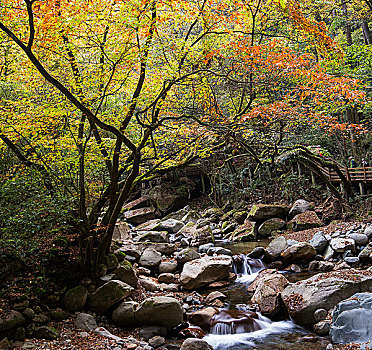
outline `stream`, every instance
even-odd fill
[[[229,249],[235,254],[240,254],[240,264],[234,263],[233,270],[238,276],[233,285],[219,290],[226,295],[229,303],[229,308],[219,312],[214,318],[214,322],[208,335],[204,339],[217,350],[246,350],[250,349],[263,350],[271,350],[275,349],[288,350],[318,350],[325,349],[328,343],[327,339],[318,337],[303,328],[296,325],[290,320],[279,321],[275,322],[257,312],[252,311],[249,305],[245,304],[249,296],[247,290],[247,286],[252,283],[260,271],[266,268],[260,259],[250,259],[245,255],[257,246],[267,246],[268,242],[250,242],[234,244],[220,244]],[[307,273],[294,274],[292,273],[285,276],[292,282],[309,277]]]

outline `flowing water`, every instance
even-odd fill
[[[327,339],[311,336],[308,331],[296,325],[291,321],[284,321],[274,322],[257,312],[252,312],[247,305],[244,305],[249,297],[247,291],[247,286],[252,283],[257,276],[259,272],[266,268],[262,260],[249,258],[244,254],[234,256],[233,270],[237,275],[236,283],[231,287],[221,290],[227,297],[227,299],[230,303],[230,308],[221,310],[214,317],[212,321],[210,332],[204,339],[217,350],[272,350],[276,349],[287,350],[293,350],[297,349],[306,350],[318,350],[325,349],[328,343]],[[262,242],[256,246],[260,245],[263,246]],[[239,254],[243,249],[239,249]]]

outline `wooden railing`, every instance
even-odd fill
[[[372,167],[363,167],[349,168],[343,167],[345,168],[341,168],[342,173],[345,175],[346,179],[352,182],[372,182]],[[330,182],[341,182],[341,180],[339,176],[336,171],[325,168],[321,168],[323,174],[327,176]]]

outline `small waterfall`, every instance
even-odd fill
[[[270,325],[271,321],[265,317],[257,313],[251,311],[235,310],[222,310],[213,317],[211,325],[210,333],[218,335],[237,334],[248,333],[263,329]]]
[[[233,265],[233,272],[237,274],[238,278],[237,278],[236,282],[241,283],[251,283],[257,277],[258,273],[266,268],[263,262],[259,259],[254,259],[250,258],[246,255],[234,256]]]
[[[203,338],[206,341],[217,350],[238,349],[250,349],[256,347],[256,341],[261,342],[267,337],[273,334],[280,334],[292,332],[292,330],[297,327],[290,321],[273,322],[259,313],[243,310],[220,310],[220,312],[213,317],[209,334]]]

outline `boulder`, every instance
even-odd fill
[[[349,238],[334,238],[330,241],[330,245],[333,250],[338,253],[343,253],[347,250],[351,250],[354,251],[355,249],[355,242],[353,239]]]
[[[282,304],[279,293],[265,284],[261,284],[256,290],[252,298],[252,302],[257,303],[262,314],[273,318],[277,316],[281,312],[282,308]]]
[[[63,302],[65,308],[70,311],[76,311],[81,310],[84,306],[87,300],[88,295],[88,291],[86,287],[82,285],[79,285],[67,291],[64,297]]]
[[[178,237],[181,236],[188,238],[188,237],[192,237],[194,236],[197,229],[195,223],[191,222],[190,222],[183,226],[183,228],[179,231],[178,231],[177,235]]]
[[[190,210],[187,214],[182,217],[181,221],[185,223],[186,224],[192,222],[190,223],[196,224],[196,223],[201,217],[201,215],[195,210]]]
[[[125,327],[126,326],[130,326],[132,327],[136,325],[137,321],[135,317],[135,312],[139,304],[137,302],[133,301],[126,301],[122,303],[113,311],[112,315],[112,319],[113,321],[116,325]]]
[[[169,233],[174,234],[178,232],[183,228],[184,224],[183,222],[178,220],[172,219],[168,219],[158,223],[154,228],[155,231],[165,231]]]
[[[372,342],[372,293],[356,293],[350,298],[339,303],[333,312],[331,329],[330,330],[330,336],[333,343],[340,343],[345,344],[359,342]]]
[[[254,240],[255,236],[255,223],[251,221],[247,220],[245,220],[244,224],[241,225],[232,232],[225,237],[226,238],[231,241],[237,242],[241,241],[245,242],[246,241],[250,241]]]
[[[328,245],[328,241],[322,232],[317,232],[310,241],[310,244],[314,247],[317,252],[317,253],[322,254],[327,246]]]
[[[212,232],[212,228],[208,225],[201,227],[194,232],[191,243],[192,246],[199,246],[208,243],[214,243],[214,237]]]
[[[198,252],[202,254],[207,252],[209,249],[214,247],[214,244],[212,243],[208,243],[206,244],[200,245],[198,249]]]
[[[168,328],[172,328],[176,326],[182,322],[183,318],[183,310],[181,305],[178,300],[171,297],[158,296],[146,299],[140,304],[135,312],[135,317],[140,324],[153,325],[161,326]]]
[[[74,323],[77,328],[85,331],[89,331],[93,330],[98,327],[97,323],[95,319],[92,315],[84,313],[79,313],[76,317]]]
[[[115,225],[112,239],[115,241],[125,241],[131,239],[131,230],[129,226],[126,222],[117,222]]]
[[[181,350],[213,350],[213,347],[210,345],[205,341],[201,339],[189,338],[183,342],[183,343],[180,349]]]
[[[271,235],[273,233],[285,227],[286,223],[283,219],[277,218],[272,218],[263,222],[258,228],[258,234],[263,237],[267,237]]]
[[[295,216],[301,213],[303,213],[312,209],[312,204],[309,202],[305,200],[301,199],[295,201],[290,210],[288,216],[289,220],[293,218]]]
[[[252,221],[260,221],[269,219],[274,218],[278,218],[285,219],[289,210],[289,207],[285,205],[273,205],[259,204],[255,204],[257,205],[253,205],[249,213],[248,214],[247,218]]]
[[[316,251],[314,247],[310,244],[306,242],[301,242],[297,244],[295,244],[285,249],[281,254],[281,260],[282,258],[284,264],[287,265],[295,263],[302,261],[309,261],[315,257],[316,255]]]
[[[176,245],[175,244],[165,243],[144,242],[143,242],[142,242],[138,244],[143,251],[146,249],[152,249],[158,252],[158,253],[163,254],[169,256],[173,254],[177,249]]]
[[[368,239],[367,235],[358,233],[352,233],[348,235],[348,238],[350,238],[354,240],[356,245],[359,246],[363,246],[367,244],[368,244]]]
[[[125,211],[143,208],[148,207],[152,206],[151,205],[150,199],[146,196],[143,196],[126,204],[122,207],[122,211],[124,212]]]
[[[270,258],[268,259],[276,260],[287,247],[287,243],[286,239],[282,236],[279,236],[270,242],[270,243],[266,249],[266,255]]]
[[[153,208],[139,208],[141,209],[130,210],[125,212],[124,216],[127,222],[134,225],[138,225],[146,222],[150,220],[155,219],[156,215],[155,214],[155,209]]]
[[[36,327],[33,333],[33,337],[37,338],[38,339],[54,340],[57,339],[59,337],[59,333],[58,330],[52,327],[44,326],[40,326],[42,327]]]
[[[198,326],[202,329],[208,332],[209,332],[211,327],[213,316],[217,314],[218,313],[218,309],[212,307],[208,307],[194,312],[189,315],[188,317],[191,324]]]
[[[174,273],[177,269],[177,263],[173,261],[162,261],[158,267],[159,273]]]
[[[200,254],[194,249],[190,248],[185,248],[176,254],[175,259],[180,263],[185,263],[200,258]]]
[[[364,231],[364,234],[367,235],[368,238],[372,238],[372,225],[370,225],[366,227]]]
[[[328,311],[335,306],[341,301],[360,291],[372,291],[372,275],[370,272],[351,269],[350,270],[336,271],[329,272],[322,274],[318,274],[310,278],[287,286],[282,293],[282,297],[287,307],[289,313],[295,323],[303,326],[312,327],[316,322],[314,316],[314,312],[318,309],[322,308]]]
[[[186,289],[190,289],[199,288],[213,282],[218,280],[227,279],[232,266],[232,258],[229,256],[222,255],[215,257],[205,257],[188,262],[184,266],[180,278],[180,282],[182,286]]]
[[[165,327],[155,326],[145,326],[139,331],[139,335],[145,339],[146,340],[148,340],[154,337],[159,335],[162,336],[166,336],[168,332],[166,328]]]
[[[300,231],[318,227],[320,227],[322,224],[316,213],[313,211],[306,211],[308,212],[301,213],[296,215],[288,224],[288,228],[293,230],[296,231]]]
[[[117,280],[111,280],[96,290],[91,296],[88,303],[90,310],[99,314],[102,314],[115,304],[124,298],[128,297],[133,292],[133,288],[129,285],[121,281]]]
[[[137,286],[138,278],[136,272],[133,268],[131,263],[126,260],[119,264],[119,265],[117,269],[113,271],[113,279],[119,280],[128,284],[133,287]]]
[[[223,210],[217,207],[212,207],[214,208],[210,208],[205,211],[204,216],[207,217],[216,216],[220,217],[224,215],[224,214]]]
[[[19,312],[14,310],[11,310],[5,317],[1,317],[0,320],[0,332],[2,332],[10,330],[19,326],[23,325],[26,321],[25,317]]]
[[[258,304],[262,313],[263,314],[270,317],[275,317],[283,313],[283,304],[281,299],[280,294],[289,283],[287,279],[282,275],[278,273],[274,270],[263,270],[258,276],[252,284],[248,287],[248,291],[255,291],[252,297],[252,301]]]
[[[140,264],[139,265],[150,268],[158,266],[161,262],[162,257],[160,253],[154,249],[150,248],[146,248],[143,252],[138,262]]]
[[[232,254],[231,250],[221,247],[212,247],[208,249],[207,254],[207,255],[211,256],[216,255],[227,255],[231,256]]]
[[[187,203],[189,196],[189,190],[187,185],[181,185],[177,187],[173,185],[175,184],[166,183],[153,187],[149,192],[148,195],[152,201],[161,212],[167,214],[178,210],[184,207]]]
[[[152,292],[161,290],[161,286],[160,285],[154,278],[145,276],[140,276],[139,279],[139,284],[147,291],[148,291]]]
[[[159,283],[163,283],[168,284],[174,283],[176,282],[176,278],[174,274],[172,273],[163,273],[159,275],[158,278]]]
[[[140,235],[135,238],[135,241],[140,242],[146,242],[146,241],[158,243],[169,243],[169,235],[167,231],[148,231]]]
[[[370,262],[372,259],[372,243],[369,243],[359,254],[358,256],[361,262],[366,263]]]

